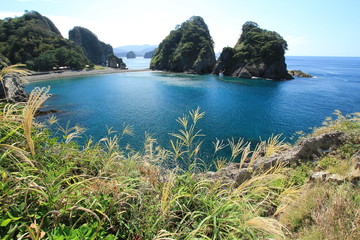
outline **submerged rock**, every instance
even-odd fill
[[[300,70],[289,70],[288,73],[292,76],[298,77],[309,78],[313,78],[313,76],[309,74],[307,74],[303,72]]]
[[[203,19],[198,16],[193,16],[187,21],[178,26],[175,30],[171,31],[169,35],[160,43],[153,56],[149,67],[154,70],[162,70],[174,72],[182,72],[198,74],[204,74],[211,73],[212,69],[216,62],[212,39],[207,26]]]
[[[212,71],[213,74],[223,74],[229,76],[241,78],[262,78],[278,80],[288,80],[294,78],[288,73],[284,55],[287,48],[287,43],[278,33],[259,28],[257,24],[253,22],[246,22],[242,28],[242,33],[234,48],[228,47],[224,48]]]

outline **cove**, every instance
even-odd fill
[[[258,141],[260,137],[265,140],[272,135],[281,133],[289,142],[296,131],[309,131],[310,127],[319,126],[326,117],[331,115],[337,109],[345,113],[360,111],[360,88],[359,73],[354,72],[360,62],[358,58],[325,58],[293,57],[288,60],[289,69],[300,69],[317,77],[312,79],[298,78],[294,80],[278,82],[259,79],[253,80],[240,79],[229,77],[220,77],[212,75],[194,75],[156,72],[133,72],[72,78],[30,83],[25,87],[29,91],[36,86],[41,87],[50,86],[52,96],[46,103],[45,109],[55,109],[60,111],[56,116],[61,126],[65,126],[69,120],[71,125],[79,124],[87,129],[86,134],[79,142],[81,143],[91,135],[96,142],[106,136],[107,132],[106,126],[110,127],[119,132],[125,123],[134,127],[134,136],[123,139],[122,146],[130,144],[137,150],[141,150],[143,145],[145,132],[152,134],[160,145],[167,146],[170,138],[169,133],[175,132],[181,127],[175,119],[199,107],[205,112],[204,118],[199,121],[198,129],[202,129],[204,144],[202,150],[205,155],[213,154],[212,141],[219,139],[238,138],[242,137],[250,141]],[[39,120],[44,120],[49,116],[43,116]]]

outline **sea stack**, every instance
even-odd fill
[[[287,43],[278,33],[259,28],[257,24],[253,22],[246,22],[242,28],[242,33],[234,48],[228,47],[224,48],[212,72],[214,74],[223,74],[229,76],[241,78],[263,78],[277,80],[288,80],[294,78],[288,73],[284,55],[287,48]]]
[[[177,26],[175,30],[172,30],[168,36],[160,43],[153,56],[149,67],[154,70],[162,70],[174,72],[182,72],[198,74],[204,74],[211,73],[216,62],[214,50],[214,44],[205,21],[200,16],[194,16],[180,25]]]

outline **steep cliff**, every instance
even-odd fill
[[[73,41],[83,49],[85,54],[94,64],[101,65],[106,65],[107,60],[108,56],[113,54],[113,49],[111,45],[105,43],[100,41],[96,35],[89,30],[85,28],[81,27],[74,27],[73,29],[69,31],[69,38],[72,42]]]
[[[150,65],[151,69],[163,70],[175,72],[187,72],[201,74],[211,73],[213,67],[216,62],[213,46],[213,42],[206,24],[202,18],[198,16],[193,16],[187,21],[178,26],[175,30],[171,31],[169,35],[160,43],[153,56]]]
[[[284,54],[287,49],[287,43],[278,33],[259,28],[257,24],[253,22],[246,22],[242,28],[242,33],[234,48],[228,47],[224,48],[213,70],[213,74],[223,73],[225,75],[241,78],[250,78],[254,77],[263,78],[267,78],[277,80],[282,80],[293,79],[293,77],[288,73],[286,64]]]

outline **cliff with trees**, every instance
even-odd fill
[[[101,65],[106,66],[109,55],[114,55],[112,46],[103,42],[99,40],[97,36],[89,30],[85,28],[77,26],[73,28],[73,29],[69,31],[69,40],[74,42],[83,49],[85,54],[93,63],[97,65]]]
[[[186,72],[200,74],[204,74],[211,73],[213,67],[215,63],[214,44],[205,21],[200,16],[193,16],[187,21],[176,27],[159,45],[154,54],[149,67],[154,70],[162,70],[176,72]]]
[[[255,22],[246,22],[242,28],[242,33],[234,48],[229,47],[225,47],[222,52],[213,70],[213,74],[223,73],[224,75],[242,78],[250,78],[254,77],[263,78],[267,78],[277,80],[283,80],[292,79],[287,70],[284,54],[287,49],[287,43],[277,32],[261,29]]]

